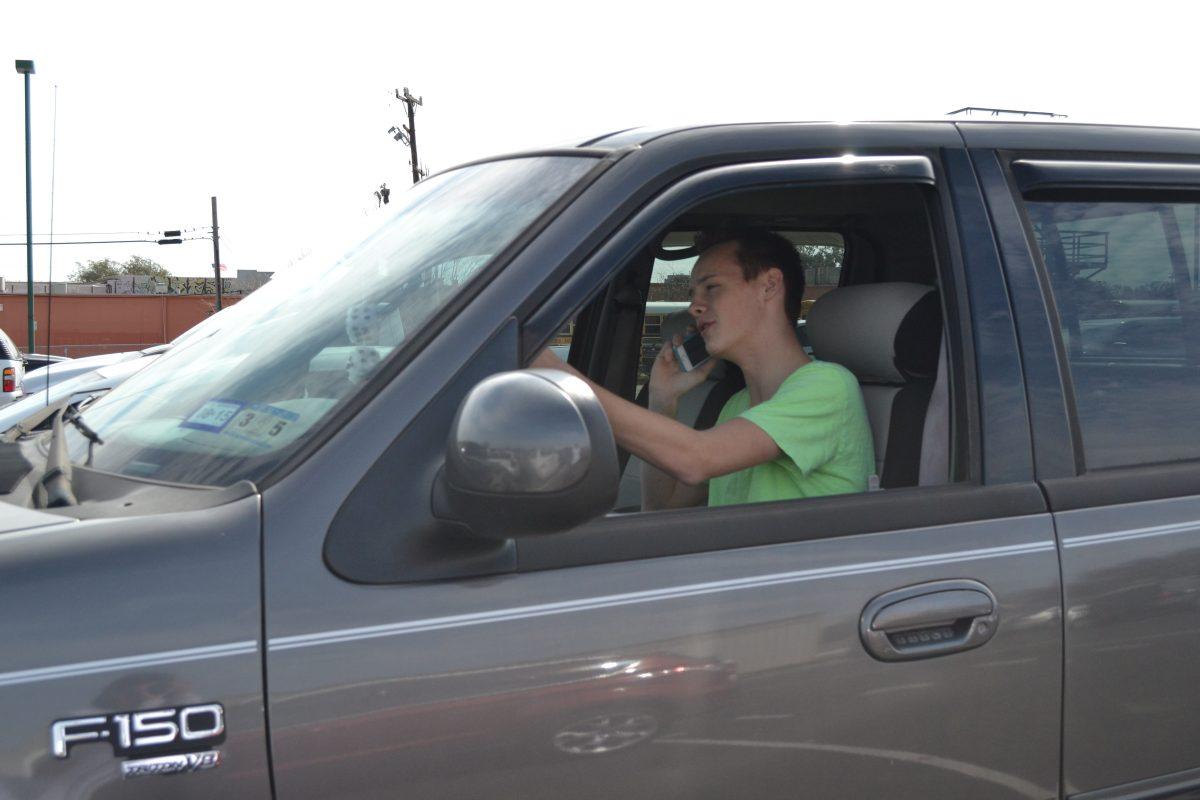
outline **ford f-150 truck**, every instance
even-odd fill
[[[1200,428],[1190,419],[1200,396],[1200,131],[1067,124],[938,122],[760,124],[621,131],[570,147],[496,157],[444,171],[395,196],[389,220],[339,261],[285,273],[245,299],[227,325],[202,341],[175,348],[101,398],[58,408],[42,430],[14,429],[0,445],[0,798],[731,798],[1192,798],[1200,784]],[[875,442],[877,491],[728,507],[642,512],[636,459],[619,449],[594,391],[573,375],[526,368],[555,337],[576,370],[630,401],[645,402],[642,343],[649,303],[671,302],[695,260],[695,232],[730,223],[771,229],[795,245],[810,277],[802,330],[814,357],[842,364],[859,379]],[[678,410],[682,422],[704,428],[736,388],[737,370],[717,368]],[[677,320],[657,314],[653,334],[664,339]]]

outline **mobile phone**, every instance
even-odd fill
[[[710,358],[703,339],[699,333],[694,333],[685,339],[681,345],[672,345],[674,354],[683,371],[688,372],[700,366]]]

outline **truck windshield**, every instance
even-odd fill
[[[320,424],[362,387],[397,348],[429,322],[486,265],[596,163],[592,158],[555,156],[510,159],[461,168],[427,180],[393,197],[398,209],[380,229],[336,261],[288,271],[211,320],[203,334],[188,339],[86,409],[86,421],[104,440],[91,455],[94,468],[126,475],[188,484],[220,486],[261,478],[316,431]],[[77,463],[87,456],[87,441],[73,429],[67,432],[70,457]]]

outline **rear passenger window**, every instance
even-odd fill
[[[1200,206],[1197,202],[1093,201],[1076,193],[1027,203],[1032,229],[1052,285],[1073,387],[1087,468],[1102,468],[1200,458],[1200,429],[1190,417],[1200,398],[1200,310],[1195,296],[1200,270],[1196,243],[1200,237]]]

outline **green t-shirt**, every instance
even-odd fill
[[[743,389],[728,400],[718,419],[718,424],[739,416],[757,425],[774,440],[783,453],[772,461],[709,480],[709,506],[717,506],[866,491],[875,466],[872,436],[860,387],[853,374],[840,365],[815,360],[791,373],[772,397],[750,408],[748,390]]]

